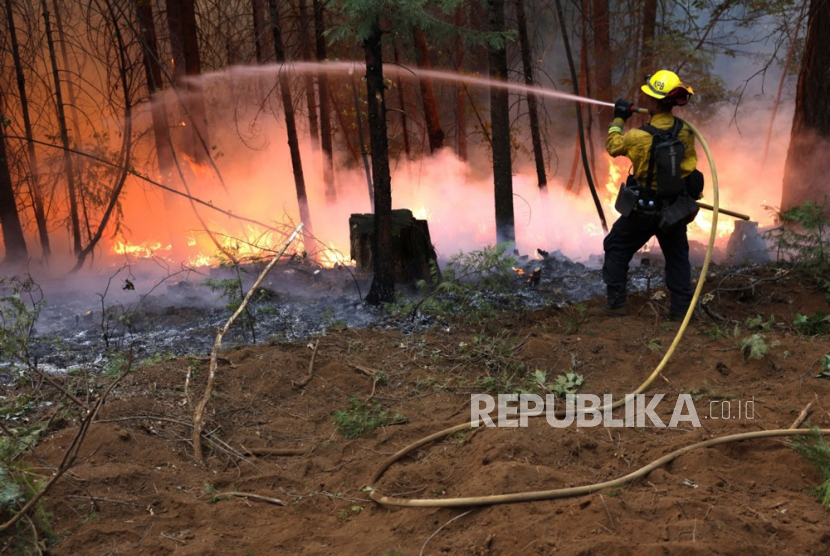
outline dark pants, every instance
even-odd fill
[[[683,314],[687,311],[693,296],[693,289],[691,283],[691,267],[689,259],[689,247],[686,232],[686,224],[677,225],[667,230],[659,229],[660,215],[644,215],[635,211],[627,217],[620,217],[615,223],[604,241],[605,258],[602,275],[607,287],[607,297],[610,307],[617,307],[625,304],[628,267],[633,255],[647,243],[651,237],[656,236],[665,258],[666,284],[671,293],[670,306],[670,314]]]

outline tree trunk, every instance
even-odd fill
[[[430,150],[433,154],[438,150],[442,148],[445,134],[441,126],[435,93],[432,79],[424,76],[419,76],[419,84],[423,106]],[[427,71],[431,69],[431,65],[426,37],[422,30],[416,28],[413,32],[414,43],[418,52],[417,64],[419,68]]]
[[[308,201],[300,153],[298,136],[290,86],[288,75],[284,67],[279,73],[279,85],[284,111],[290,153],[301,220],[305,225],[303,229],[304,242],[306,250],[310,249],[313,236],[313,230]],[[285,57],[280,26],[279,14],[275,0],[269,0],[269,5],[271,16],[272,30],[276,59],[279,64],[285,64]]]
[[[64,171],[66,176],[69,199],[70,218],[73,247],[73,253],[79,253],[82,248],[74,167],[71,155],[65,112],[62,95],[62,90],[48,10],[46,0],[41,0],[41,5],[43,12],[47,42],[55,87],[54,91],[57,111],[61,142],[64,149]]]
[[[397,87],[399,108],[400,110],[399,115],[401,119],[402,131],[402,138],[406,160],[411,160],[411,151],[408,127],[408,119],[406,110],[405,93],[405,82],[399,73],[396,79]],[[396,65],[400,65],[399,53],[396,41],[393,45],[393,51],[394,61]]]
[[[309,118],[309,126],[312,143],[315,150],[319,150],[320,146],[318,127],[317,109],[314,88],[314,76],[307,71],[304,76],[306,101]],[[301,53],[304,61],[313,61],[308,34],[309,20],[307,6],[307,0],[299,0],[298,6],[299,14],[299,28]]]
[[[124,126],[122,148],[119,159],[120,172],[114,183],[105,209],[95,234],[91,236],[89,243],[78,253],[77,262],[72,272],[76,272],[82,268],[87,256],[93,251],[103,235],[118,204],[119,198],[127,179],[131,167],[132,129],[132,101],[130,97],[130,89],[127,74],[128,70],[127,65],[126,48],[120,29],[119,18],[115,13],[109,0],[106,3],[109,10],[113,32],[118,46],[119,62],[119,74],[121,89],[125,101]]]
[[[463,84],[459,83],[456,87],[456,133],[457,153],[460,160],[467,161],[468,157],[467,148],[466,123],[466,91]],[[461,72],[464,65],[464,44],[460,32],[456,39],[455,64],[457,72]],[[463,14],[461,6],[456,9],[455,16],[455,24],[458,29],[461,29],[463,22]]]
[[[0,121],[0,226],[3,236],[5,252],[5,262],[12,263],[25,261],[28,255],[24,236],[16,204],[6,148],[4,123]]]
[[[654,56],[653,44],[655,36],[657,9],[657,0],[645,0],[643,3],[643,11],[640,64],[640,71],[636,78],[641,79],[646,75],[655,73],[659,69],[653,67],[655,61]],[[643,105],[647,102],[647,96],[639,90],[640,83],[636,84],[639,94],[639,100],[638,104]]]
[[[826,179],[830,172],[830,159],[827,155],[827,149],[830,144],[830,67],[830,51],[827,47],[830,42],[830,0],[811,0],[809,11],[805,49],[799,74],[791,138],[786,161],[781,206],[783,211],[808,201],[821,202],[830,195],[830,182]],[[830,199],[825,212],[830,218]]]
[[[547,188],[547,182],[538,114],[536,94],[528,91],[527,98],[532,143],[537,175],[537,182],[540,189]],[[524,0],[516,0],[516,10],[522,62],[525,80],[525,85],[534,86],[533,69],[533,63],[531,55],[531,47],[527,29],[527,25],[524,8]]]
[[[575,103],[577,120],[578,136],[584,172],[600,219],[603,231],[607,232],[608,228],[601,202],[598,196],[594,182],[591,173],[588,159],[582,115],[582,108],[579,103]],[[566,57],[570,71],[572,85],[574,94],[580,96],[579,83],[567,32],[567,27],[561,3],[561,0],[555,0],[557,16],[559,20],[562,37],[565,48]]]
[[[175,161],[168,120],[163,98],[159,93],[163,84],[153,13],[153,0],[136,0],[137,17],[142,33],[142,55],[147,88],[149,95],[153,134],[161,183],[170,186],[177,182],[175,171]],[[183,206],[178,196],[165,191],[162,193],[166,216],[165,220],[173,256],[177,258],[185,258],[187,251],[187,244],[182,230],[173,228],[183,210]]]
[[[382,34],[379,20],[374,20],[369,37],[363,43],[366,65],[367,93],[374,194],[374,210],[375,214],[373,242],[374,264],[374,276],[366,302],[375,305],[394,301],[394,284],[392,264],[391,179],[388,152],[388,143],[384,89],[385,89],[382,64]]]
[[[12,55],[14,64],[26,139],[30,173],[30,191],[35,218],[44,259],[48,260],[51,252],[44,202],[39,178],[38,161],[33,138],[33,134],[28,105],[28,98],[25,83],[25,78],[19,52],[19,44],[17,38],[13,9],[12,0],[5,0],[6,11],[8,24],[8,32],[12,48]]]
[[[323,154],[323,175],[325,187],[325,196],[327,203],[332,204],[336,202],[336,192],[334,178],[331,114],[329,103],[330,98],[327,75],[321,71],[317,75],[320,115],[320,141]],[[316,53],[318,62],[326,61],[327,55],[325,34],[324,0],[313,0],[313,4],[315,28],[315,37]]]
[[[515,229],[513,199],[511,149],[509,111],[509,100],[507,90],[499,87],[490,87],[491,130],[494,180],[496,237],[497,242],[515,242]],[[507,55],[505,45],[497,48],[491,45],[489,49],[489,75],[493,81],[507,82]],[[494,33],[502,33],[505,29],[504,0],[488,0],[489,19],[490,31]]]
[[[167,0],[167,14],[174,67],[174,77],[184,109],[189,118],[185,127],[186,137],[184,151],[199,164],[205,164],[209,156],[209,140],[206,109],[202,87],[198,79],[201,74],[201,62],[198,43],[198,28],[196,23],[195,0]]]
[[[255,36],[254,38],[255,58],[258,65],[264,64],[266,59],[264,40],[266,31],[264,21],[262,0],[251,0],[252,15],[252,19]]]
[[[608,0],[593,0],[593,10],[592,25],[594,32],[594,66],[595,70],[594,87],[596,99],[605,102],[614,102],[612,95],[612,75],[613,55],[611,51],[610,38]],[[613,118],[613,108],[601,106],[598,110],[598,120],[602,133],[608,128]]]
[[[336,95],[330,95],[329,100],[330,98],[333,110],[337,117],[343,137],[352,160],[356,166],[360,163],[360,154],[353,142],[348,130],[349,126],[344,117],[344,113],[339,104]]]

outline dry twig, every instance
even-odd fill
[[[240,492],[226,492],[222,493],[218,493],[212,498],[217,499],[235,497],[257,500],[281,506],[285,506],[284,502],[278,499],[255,494]]]
[[[218,364],[218,353],[221,348],[223,338],[235,321],[244,310],[266,276],[276,264],[304,226],[302,221],[290,236],[281,250],[263,270],[236,310],[216,336],[210,358],[208,379],[204,394],[194,411],[192,438],[194,450],[194,455],[200,463],[204,461],[201,439],[202,434],[204,410],[210,398]]]
[[[298,388],[302,388],[306,386],[311,380],[313,376],[313,371],[315,359],[319,344],[319,339],[317,339],[314,344],[308,371],[307,375],[300,381],[295,383],[292,381],[293,385]]]
[[[804,409],[802,410],[797,418],[789,428],[792,429],[796,429],[800,427],[809,415],[817,401],[817,396],[816,394],[814,400],[810,401]]]

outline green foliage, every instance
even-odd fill
[[[559,375],[552,383],[548,383],[547,374],[541,370],[537,370],[532,373],[531,378],[535,386],[543,391],[552,392],[563,398],[570,394],[576,394],[584,382],[584,376],[576,374],[572,371]]]
[[[818,378],[830,379],[830,354],[826,354],[819,359],[820,372],[815,377]]]
[[[15,513],[43,488],[43,482],[29,468],[26,464],[20,461],[22,455],[29,452],[35,445],[43,432],[44,427],[38,424],[6,429],[0,439],[0,515],[9,516]],[[45,536],[50,542],[56,538],[51,526],[51,515],[45,508],[41,499],[28,515],[41,537]],[[18,524],[16,537],[12,542],[19,546],[19,550],[13,554],[34,554],[39,552],[30,549],[34,546],[29,523],[22,519]],[[9,408],[2,408],[3,418],[7,417]]]
[[[204,280],[202,284],[225,299],[225,308],[232,313],[239,309],[246,295],[243,285],[243,276],[247,270],[238,263],[223,263],[222,268],[230,268],[236,275],[232,277],[217,279],[209,278]],[[267,296],[264,290],[259,290],[251,299],[244,311],[237,319],[234,324],[239,324],[242,328],[250,331],[253,342],[256,343],[255,318],[250,309],[252,303]]]
[[[564,310],[565,316],[566,333],[571,334],[579,333],[582,325],[586,322],[588,317],[587,306],[581,303],[579,304],[566,306]]]
[[[766,332],[771,332],[772,328],[775,323],[775,317],[773,313],[766,322],[761,314],[754,317],[747,318],[745,322],[745,327],[749,330],[762,330]]]
[[[42,292],[31,276],[14,276],[0,278],[0,332],[0,360],[22,363],[28,367],[32,364],[30,357],[30,344],[35,325],[43,305]]]
[[[707,328],[699,328],[697,333],[705,336],[713,340],[723,339],[729,337],[729,332],[716,324],[714,324]]]
[[[381,426],[400,423],[405,421],[405,417],[399,413],[392,413],[383,409],[379,401],[363,401],[350,396],[349,401],[349,410],[334,412],[334,421],[338,431],[347,439],[353,439],[369,433]]]
[[[825,275],[830,269],[830,220],[826,217],[827,205],[827,197],[820,203],[810,201],[776,214],[782,225],[765,233],[765,237],[773,241],[780,255],[785,256],[795,267],[819,276]]]
[[[410,34],[415,28],[424,30],[432,41],[437,44],[459,35],[468,46],[482,46],[487,45],[497,49],[504,47],[505,41],[513,39],[515,32],[511,31],[501,32],[476,31],[463,27],[457,27],[447,22],[458,7],[462,4],[462,0],[344,0],[339,3],[339,20],[343,22],[328,33],[330,42],[354,39],[362,41],[370,37],[379,21],[383,20],[385,34]],[[435,17],[439,13],[446,17]],[[332,5],[332,11],[337,6]]]
[[[107,377],[115,377],[120,375],[129,363],[129,356],[126,352],[116,351],[110,353],[108,356],[102,372],[102,376]]]
[[[813,493],[825,508],[830,509],[830,445],[818,428],[813,428],[811,434],[796,437],[793,441],[793,448],[801,455],[817,466],[822,475],[823,482],[818,486],[812,489]]]
[[[157,352],[141,362],[140,365],[142,367],[146,367],[158,365],[165,362],[173,361],[177,358],[171,351],[167,351],[165,352]]]
[[[430,263],[431,283],[436,284],[430,292],[428,283],[422,279],[417,285],[425,293],[420,300],[391,307],[393,312],[413,315],[417,312],[442,316],[461,314],[466,318],[473,320],[479,320],[497,315],[496,306],[481,293],[483,289],[493,293],[507,293],[517,277],[512,269],[517,262],[515,256],[509,253],[513,244],[505,242],[467,253],[459,253],[451,257],[442,273],[434,262]]]
[[[576,394],[584,382],[584,375],[578,375],[571,371],[557,376],[555,382],[549,385],[550,389],[561,397],[564,397],[568,394]]]
[[[805,315],[797,313],[793,321],[793,325],[800,334],[807,335],[813,335],[824,334],[830,332],[830,315],[821,312],[817,312],[809,317]]]
[[[760,360],[768,354],[770,348],[762,334],[754,334],[744,338],[739,341],[739,347],[745,362],[750,359],[755,360]]]
[[[348,519],[353,516],[358,514],[363,511],[364,507],[360,505],[355,504],[345,508],[340,509],[337,514],[338,520],[343,521]]]

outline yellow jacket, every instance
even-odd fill
[[[630,130],[623,134],[622,129],[625,122],[620,118],[615,118],[610,125],[606,141],[607,152],[614,157],[626,155],[632,162],[634,176],[643,184],[646,180],[652,142],[652,135],[638,128]],[[685,178],[695,169],[697,162],[697,157],[695,149],[695,138],[688,126],[684,125],[678,133],[678,137],[685,146],[685,155],[681,163],[681,176]],[[656,128],[666,130],[671,129],[674,124],[674,116],[667,112],[654,115],[649,123]],[[656,180],[649,186],[656,191]]]

